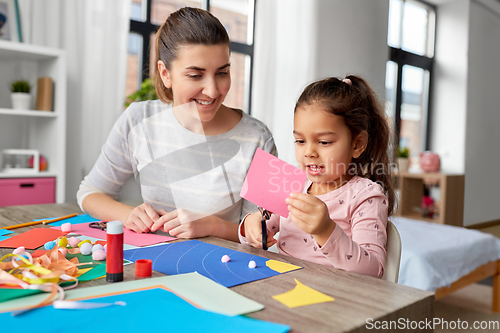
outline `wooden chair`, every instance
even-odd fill
[[[387,226],[387,240],[386,253],[387,253],[385,265],[384,274],[382,277],[383,280],[390,281],[396,283],[398,282],[401,254],[401,250],[402,248],[400,235],[395,225],[390,221],[388,221]]]

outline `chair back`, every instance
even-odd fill
[[[401,253],[401,248],[402,248],[400,235],[395,225],[388,219],[387,228],[387,235],[386,258],[384,270],[384,274],[382,277],[383,280],[389,281],[397,283],[398,279],[400,265]]]

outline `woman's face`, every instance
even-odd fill
[[[208,122],[213,119],[223,102],[231,86],[230,69],[230,51],[227,44],[213,45],[188,44],[180,47],[177,54],[177,59],[172,62],[169,70],[165,68],[161,60],[158,64],[160,71],[160,75],[164,84],[168,88],[172,88],[173,98],[173,107],[189,103],[194,102],[198,111],[201,122]]]

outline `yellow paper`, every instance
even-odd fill
[[[334,301],[334,298],[331,297],[313,289],[301,283],[296,279],[295,280],[297,286],[293,289],[284,293],[272,297],[285,305],[290,308],[293,308],[308,305],[316,304],[326,302]]]
[[[89,271],[94,267],[89,268],[79,269],[76,275],[74,276],[77,277],[78,277],[83,274],[87,272],[88,271]]]
[[[284,273],[302,268],[302,267],[297,266],[290,264],[274,260],[269,260],[266,262],[266,266],[273,270],[278,272],[280,273]]]

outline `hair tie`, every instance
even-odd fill
[[[350,79],[346,78],[345,78],[341,81],[349,85],[352,85],[352,81]]]

